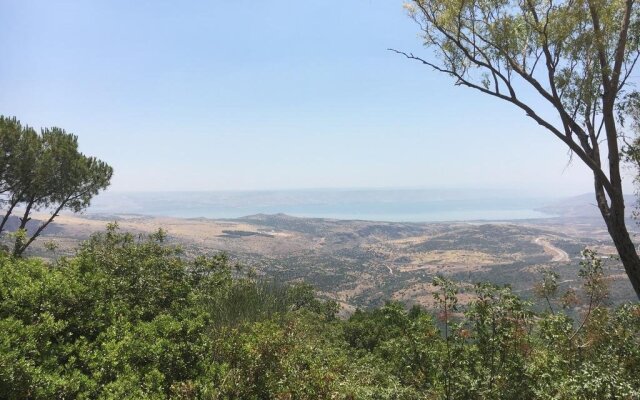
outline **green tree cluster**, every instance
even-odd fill
[[[167,244],[163,230],[146,238],[120,232],[115,224],[84,243],[74,256],[53,262],[0,255],[0,398],[14,399],[144,399],[550,399],[632,399],[640,397],[640,304],[628,304],[615,309],[605,308],[606,288],[599,259],[592,253],[585,253],[580,275],[584,282],[583,289],[561,294],[554,274],[547,274],[538,291],[550,306],[543,312],[534,312],[531,303],[518,297],[508,288],[479,283],[472,291],[470,304],[459,303],[459,286],[443,278],[436,279],[435,309],[430,311],[394,303],[366,311],[358,310],[347,320],[336,318],[337,303],[319,300],[308,285],[281,285],[260,279],[231,264],[225,255],[187,259],[179,248]],[[584,305],[575,321],[561,309],[577,302]]]
[[[0,206],[3,210],[3,215],[0,221],[0,235],[6,230],[11,216],[17,213],[19,217],[19,223],[13,234],[13,255],[21,256],[29,246],[58,215],[63,210],[79,212],[88,207],[92,198],[109,185],[113,170],[109,165],[95,158],[83,155],[78,149],[77,137],[59,128],[42,129],[39,134],[32,128],[21,124],[17,119],[0,116]],[[31,219],[34,211],[45,211],[49,214],[40,224],[29,230],[27,225]]]

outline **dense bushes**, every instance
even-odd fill
[[[106,232],[94,235],[73,258],[61,259],[51,265],[36,259],[18,259],[0,255],[0,397],[12,399],[47,398],[161,398],[398,399],[429,398],[470,399],[632,399],[640,396],[640,308],[636,303],[611,310],[600,305],[603,289],[595,256],[584,260],[581,276],[585,279],[584,308],[575,321],[557,310],[571,296],[574,305],[581,293],[559,294],[550,273],[537,290],[550,308],[544,315],[531,312],[531,305],[506,289],[480,283],[473,291],[473,301],[466,307],[458,306],[456,284],[439,278],[434,314],[415,307],[407,311],[400,303],[390,303],[381,308],[357,312],[348,320],[336,319],[336,303],[319,301],[307,285],[283,286],[247,275],[222,256],[187,260],[178,249],[165,244],[162,230],[147,239],[121,233],[112,225]]]

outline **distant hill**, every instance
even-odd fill
[[[587,193],[582,195],[566,198],[535,209],[538,211],[561,217],[574,218],[600,218],[601,214],[596,204],[594,193]],[[626,194],[625,198],[627,218],[631,218],[633,210],[636,208],[637,200],[635,195]]]
[[[346,190],[330,189],[310,190],[226,192],[111,192],[102,193],[94,199],[88,213],[99,214],[130,214],[186,218],[238,218],[250,215],[272,215],[282,213],[299,217],[378,221],[411,222],[527,219],[547,217],[544,213],[533,210],[557,199],[548,197],[528,197],[518,193],[490,190],[384,189],[375,190],[371,189]]]
[[[10,216],[5,225],[3,232],[14,232],[19,227],[20,223],[20,218],[14,215]],[[42,222],[42,220],[37,218],[33,218],[27,223],[26,228],[28,232],[32,232],[38,228]],[[46,233],[50,234],[54,234],[60,231],[60,229],[55,223],[51,223],[46,229]]]

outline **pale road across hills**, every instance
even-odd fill
[[[565,251],[555,246],[550,243],[543,237],[538,237],[533,241],[537,244],[543,247],[544,251],[552,256],[552,262],[570,262],[570,258],[569,254]]]

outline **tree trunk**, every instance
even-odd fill
[[[621,261],[638,299],[640,299],[640,257],[627,229],[625,220],[624,209],[624,201],[621,197],[611,199],[610,207],[603,206],[600,198],[598,198],[598,204],[610,235],[613,241]]]
[[[32,208],[35,203],[35,199],[32,197],[28,203],[25,210],[24,215],[20,219],[21,222],[20,225],[16,231],[17,234],[22,230],[26,230],[26,225],[31,219],[29,216]],[[16,236],[14,246],[13,255],[17,257],[21,255],[20,248],[23,244],[22,242],[23,238],[20,236]]]
[[[13,211],[13,210],[18,203],[18,201],[12,199],[10,206],[5,215],[0,223],[0,233],[2,233],[4,229],[5,225],[10,217]]]
[[[640,298],[640,257],[639,257],[634,244],[631,240],[626,228],[623,223],[622,227],[618,225],[609,229],[609,230],[621,260],[625,268],[625,270],[639,300]]]
[[[41,224],[31,237],[30,237],[26,243],[22,245],[19,249],[14,250],[14,255],[21,256],[22,254],[29,246],[42,232],[58,215],[59,213],[64,207],[70,198],[69,197],[62,202],[53,213],[48,220]]]

